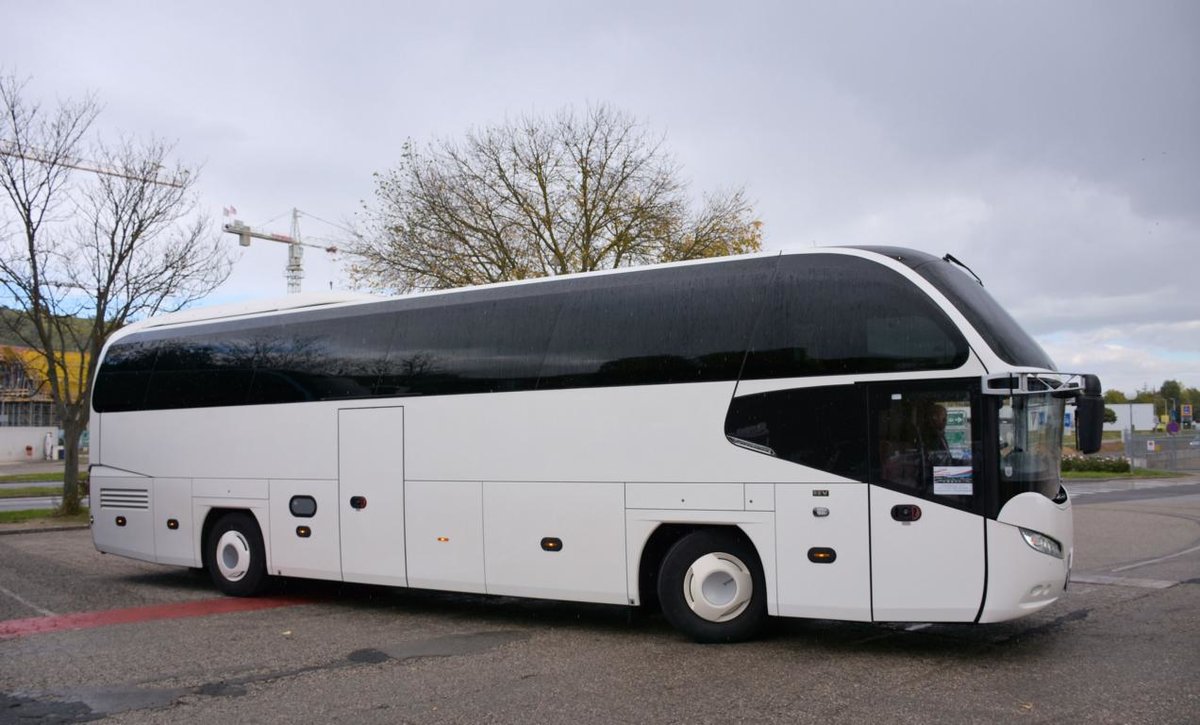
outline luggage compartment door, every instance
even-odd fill
[[[407,587],[405,539],[403,442],[404,438],[403,407],[339,409],[338,479],[342,576],[344,581]]]

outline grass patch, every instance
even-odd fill
[[[62,485],[56,486],[25,486],[14,488],[0,488],[0,499],[11,498],[38,497],[47,496],[61,496],[63,491]]]
[[[1184,474],[1177,472],[1165,471],[1150,469],[1137,469],[1132,472],[1126,472],[1122,473],[1098,471],[1062,471],[1061,475],[1064,480],[1113,479],[1137,479],[1170,478],[1179,477]]]
[[[20,474],[0,475],[0,483],[46,482],[61,482],[63,479],[63,472],[47,472],[45,473],[28,473]]]
[[[76,524],[87,524],[89,520],[89,510],[85,507],[79,514],[72,516],[60,516],[55,509],[37,509],[21,511],[0,511],[0,524],[29,523],[36,523],[40,522],[49,525]]]

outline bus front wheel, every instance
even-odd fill
[[[224,515],[215,525],[209,536],[205,554],[205,565],[216,587],[225,594],[235,596],[252,596],[262,591],[266,582],[265,551],[260,530],[254,518],[248,513],[238,512]]]
[[[766,619],[765,583],[759,558],[753,546],[740,533],[722,529],[708,529],[692,532],[674,544],[663,559],[658,580],[658,593],[664,617],[675,627],[700,643],[736,642],[750,639],[760,631]]]

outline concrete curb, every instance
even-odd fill
[[[1180,471],[1178,472],[1172,472],[1171,476],[1122,477],[1121,476],[1111,477],[1092,477],[1082,478],[1062,479],[1063,484],[1077,483],[1110,482],[1138,482],[1193,478],[1200,476],[1200,473],[1188,471]]]
[[[34,533],[43,533],[61,531],[66,531],[86,529],[90,529],[90,524],[73,524],[58,526],[44,526],[25,528],[19,528],[20,524],[0,524],[0,536]]]

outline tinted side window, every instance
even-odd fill
[[[542,371],[539,389],[701,382],[737,379],[751,330],[776,260],[772,258],[658,270],[630,275],[614,275],[595,279],[588,288],[579,289],[565,300]]]
[[[99,412],[115,412],[137,410],[142,407],[157,352],[156,345],[148,342],[126,339],[115,343],[109,347],[97,375],[93,392],[93,407]]]
[[[1014,365],[1024,365],[1054,370],[1055,366],[1050,357],[1040,346],[981,285],[948,262],[937,260],[914,267],[915,271],[935,285],[956,307],[1002,359]]]
[[[867,427],[864,414],[866,407],[865,391],[861,386],[845,385],[786,390],[739,397],[733,400],[726,419],[726,435],[736,444],[752,444],[746,447],[796,463],[857,480],[866,480],[868,465]]]
[[[926,295],[898,273],[864,259],[839,255],[799,255],[782,257],[776,280],[759,322],[743,376],[749,379],[959,368],[966,360],[969,350],[966,341],[943,312]]]
[[[534,389],[558,311],[559,301],[555,294],[543,294],[503,299],[480,299],[454,304],[411,309],[399,312],[394,342],[387,357],[376,395],[436,395],[519,391]]]
[[[253,404],[368,397],[376,393],[378,380],[385,367],[386,352],[394,324],[392,316],[375,312],[356,315],[285,317],[280,324],[254,330],[250,340],[255,371],[247,402]]]
[[[984,288],[980,281],[970,276],[957,264],[915,250],[892,247],[866,246],[860,248],[890,257],[908,266],[936,287],[970,323],[998,356],[1012,364],[1055,370],[1053,362],[1045,352],[996,301]]]
[[[148,385],[145,406],[152,409],[202,407],[242,404],[253,373],[250,361],[245,358],[242,340],[238,337],[218,333],[159,342],[157,360]]]
[[[736,380],[777,257],[530,285],[399,300],[352,310],[309,311],[174,330],[149,330],[113,348],[102,366],[95,399],[101,411],[280,403],[379,396],[464,394],[596,386]]]

